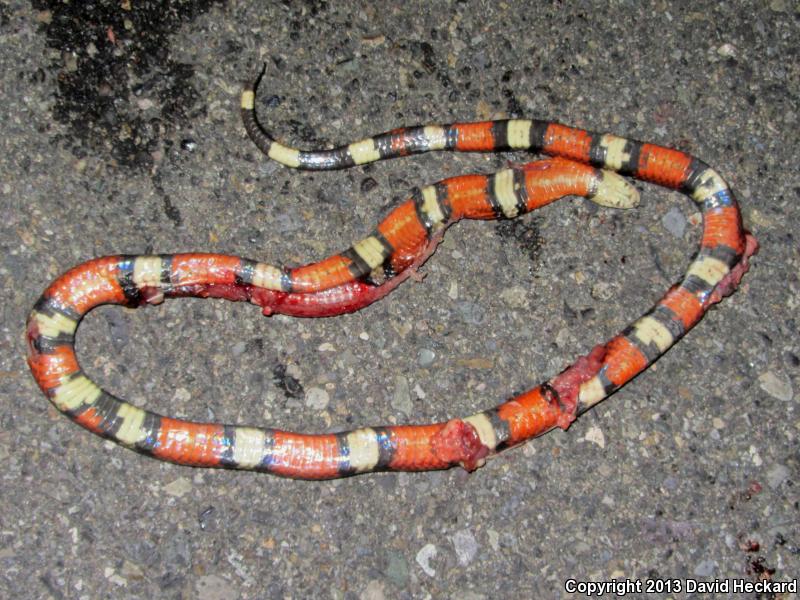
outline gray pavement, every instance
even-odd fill
[[[789,581],[800,574],[800,414],[798,101],[800,13],[795,2],[390,2],[54,2],[0,1],[0,208],[0,319],[0,455],[5,465],[0,476],[0,598],[413,598],[568,597],[565,581],[696,580]],[[501,455],[474,473],[377,474],[314,484],[256,474],[192,469],[158,462],[92,436],[56,412],[38,391],[24,363],[23,321],[38,295],[57,274],[91,257],[120,253],[212,251],[298,265],[337,252],[370,231],[388,207],[416,186],[466,172],[490,172],[525,155],[425,155],[332,173],[299,173],[268,162],[247,140],[238,117],[239,86],[267,62],[257,110],[278,138],[307,148],[342,143],[403,125],[520,116],[552,120],[682,148],[705,159],[729,180],[762,247],[741,287],[652,368],[571,426]],[[642,207],[619,213],[570,198],[511,223],[459,223],[426,266],[424,283],[410,283],[358,314],[332,319],[263,318],[256,307],[215,300],[181,300],[138,310],[104,307],[87,316],[77,337],[82,366],[115,394],[160,412],[195,419],[320,431],[465,416],[544,381],[645,311],[685,271],[701,229],[694,207],[681,195],[640,183]]]

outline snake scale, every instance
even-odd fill
[[[552,122],[518,119],[401,128],[330,150],[300,151],[276,141],[259,126],[255,113],[256,80],[246,85],[241,97],[241,116],[250,139],[270,158],[289,167],[311,170],[341,169],[379,160],[439,150],[488,152],[518,150],[542,153],[550,158],[507,168],[493,174],[452,177],[413,191],[411,197],[393,209],[372,233],[341,253],[312,264],[290,268],[222,254],[122,255],[96,258],[72,268],[49,285],[31,311],[27,322],[28,364],[40,388],[57,409],[87,430],[144,454],[183,465],[254,470],[301,479],[323,479],[381,470],[417,471],[448,468],[457,465],[476,470],[492,454],[569,423],[646,369],[699,322],[710,307],[735,290],[758,247],[755,238],[743,229],[739,206],[724,179],[704,162],[678,150],[607,134],[598,134]],[[264,313],[308,317],[327,317],[355,311],[384,297],[418,270],[434,251],[448,226],[462,219],[511,219],[568,195],[582,196],[607,207],[630,208],[638,203],[638,192],[622,175],[683,192],[694,201],[704,217],[700,248],[684,276],[647,313],[553,378],[497,406],[465,418],[430,424],[372,427],[325,434],[304,434],[274,429],[185,421],[139,408],[105,391],[81,370],[74,350],[75,332],[83,316],[99,304],[116,304],[132,307],[178,297],[211,297],[257,304]]]

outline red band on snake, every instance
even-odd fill
[[[186,254],[143,256],[112,256],[90,260],[66,272],[47,288],[31,312],[27,322],[28,363],[40,388],[59,410],[90,431],[145,454],[183,465],[259,470],[293,478],[323,479],[381,470],[427,471],[461,465],[470,471],[482,465],[490,455],[558,427],[566,428],[577,416],[607,397],[648,367],[696,325],[709,308],[736,289],[758,244],[743,228],[737,201],[722,177],[705,163],[680,151],[607,134],[598,134],[554,123],[522,119],[402,128],[331,150],[302,152],[274,141],[255,121],[255,81],[242,94],[242,118],[249,136],[266,155],[288,166],[305,169],[340,169],[377,160],[436,150],[477,151],[530,150],[555,157],[509,168],[491,175],[468,175],[447,179],[417,190],[385,218],[372,233],[343,252],[316,263],[294,268],[274,266],[241,257],[212,254]],[[684,276],[643,316],[548,381],[493,408],[465,418],[424,425],[368,427],[332,434],[303,434],[273,429],[184,421],[140,409],[110,394],[82,373],[74,350],[75,332],[83,315],[100,304],[117,304],[132,307],[189,295],[256,303],[265,315],[276,313],[301,317],[324,317],[353,312],[384,297],[414,273],[431,256],[448,226],[461,219],[513,218],[568,195],[584,196],[607,207],[630,208],[638,203],[638,193],[620,174],[685,192],[702,211],[704,223],[699,252]]]

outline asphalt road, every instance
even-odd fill
[[[800,392],[798,119],[800,14],[794,2],[528,2],[263,3],[150,1],[74,2],[0,1],[0,208],[0,318],[0,455],[5,465],[0,476],[0,596],[7,598],[416,598],[571,597],[564,584],[627,579],[661,585],[659,598],[697,581],[792,581],[800,572]],[[293,265],[321,259],[367,234],[388,208],[418,186],[461,173],[492,171],[525,155],[421,155],[332,173],[301,173],[270,163],[247,140],[238,115],[239,85],[264,64],[267,69],[257,105],[262,120],[278,138],[309,148],[345,143],[402,125],[523,116],[545,119],[681,148],[703,158],[729,180],[762,247],[741,287],[652,368],[571,426],[501,455],[476,472],[365,475],[334,482],[299,482],[251,473],[200,470],[161,463],[92,436],[59,414],[39,392],[24,362],[24,321],[37,296],[59,273],[93,256],[209,250]],[[410,283],[358,314],[330,319],[263,318],[256,307],[217,300],[181,300],[138,310],[104,307],[86,317],[77,340],[83,368],[117,395],[160,412],[189,418],[332,432],[356,426],[441,420],[481,410],[543,381],[644,312],[684,272],[699,240],[699,216],[684,196],[639,183],[643,206],[622,213],[567,199],[510,223],[459,223],[426,266],[424,283]],[[722,597],[776,597],[768,594],[718,594]]]

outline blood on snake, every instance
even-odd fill
[[[266,156],[289,167],[310,170],[341,169],[384,159],[441,150],[464,152],[530,151],[552,157],[507,168],[490,175],[475,174],[449,178],[413,191],[371,233],[345,251],[315,263],[291,268],[223,254],[121,255],[96,258],[72,268],[47,287],[27,320],[28,363],[39,387],[58,410],[89,431],[144,454],[182,465],[244,469],[303,479],[325,479],[381,470],[420,471],[461,466],[470,471],[482,466],[489,456],[558,427],[566,429],[575,418],[609,396],[651,365],[700,321],[710,307],[735,291],[758,247],[755,238],[744,229],[738,204],[726,181],[706,163],[678,150],[607,134],[595,133],[547,121],[518,119],[401,128],[330,150],[301,151],[276,141],[260,127],[255,115],[255,90],[261,76],[243,88],[240,111],[248,136]],[[367,427],[336,433],[308,434],[265,428],[196,422],[163,416],[120,400],[93,381],[82,371],[75,353],[75,334],[82,317],[97,305],[112,304],[134,307],[180,297],[211,297],[257,304],[265,315],[280,314],[302,317],[328,317],[356,311],[386,296],[417,271],[432,254],[448,226],[462,219],[512,219],[568,195],[582,196],[609,208],[632,208],[638,204],[638,192],[623,175],[688,194],[704,216],[700,248],[682,280],[671,287],[650,310],[604,344],[598,344],[557,376],[496,406],[470,416],[432,424]]]

